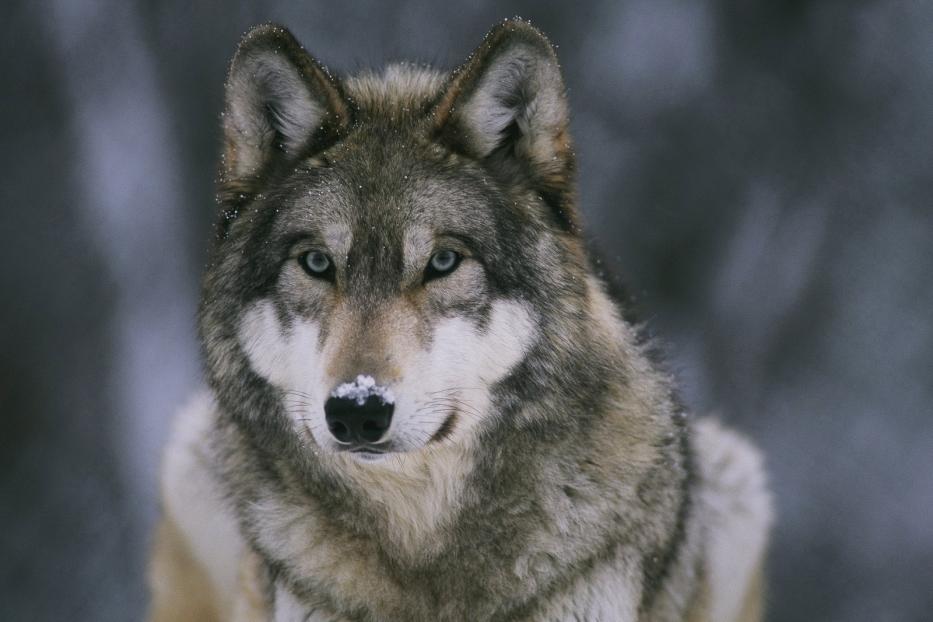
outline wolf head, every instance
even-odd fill
[[[541,34],[523,21],[507,21],[494,28],[465,64],[449,76],[414,66],[393,65],[384,72],[338,79],[321,66],[280,26],[260,26],[246,35],[233,59],[227,81],[218,232],[205,282],[199,323],[211,382],[224,409],[264,443],[277,443],[316,455],[343,455],[373,464],[438,445],[468,443],[504,417],[516,400],[535,400],[582,373],[571,365],[585,350],[590,280],[574,202],[574,163],[563,82],[553,48]]]

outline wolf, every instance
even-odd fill
[[[689,417],[642,327],[627,320],[627,306],[613,298],[583,235],[575,190],[575,161],[564,82],[552,44],[528,22],[513,18],[496,25],[463,65],[449,73],[409,64],[337,78],[279,25],[256,26],[239,44],[226,79],[216,233],[204,278],[198,321],[208,387],[179,413],[164,459],[162,507],[151,563],[151,620],[400,621],[753,621],[762,616],[765,552],[773,510],[759,452],[748,441],[713,420]]]

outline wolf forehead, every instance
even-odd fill
[[[368,70],[355,75],[346,76],[343,80],[344,89],[349,98],[357,104],[359,114],[364,118],[388,121],[418,118],[436,102],[448,77],[447,73],[425,65],[417,65],[413,63],[401,62],[388,64],[380,73]]]
[[[382,245],[424,246],[431,232],[457,232],[490,243],[497,222],[508,215],[503,211],[521,212],[526,206],[521,202],[506,202],[491,183],[491,173],[472,159],[445,148],[431,138],[431,112],[451,74],[423,65],[392,63],[379,72],[367,70],[359,74],[341,77],[342,96],[353,103],[353,123],[326,145],[314,144],[314,140],[294,151],[303,152],[303,157],[288,161],[284,170],[265,170],[249,179],[222,179],[221,198],[233,206],[220,221],[224,236],[250,210],[272,221],[270,233],[286,234],[304,229],[317,231],[325,242],[335,242],[335,250],[351,238],[375,251]],[[274,203],[277,211],[266,209]]]
[[[523,21],[508,21],[493,31],[467,63],[451,73],[412,63],[393,63],[380,72],[369,71],[336,77],[308,54],[287,29],[272,24],[255,28],[243,39],[231,64],[225,89],[224,140],[219,197],[228,215],[220,224],[234,220],[249,200],[270,187],[282,188],[290,170],[315,168],[334,171],[344,187],[390,201],[409,180],[472,178],[474,195],[478,189],[475,182],[498,181],[512,199],[519,195],[547,204],[551,223],[571,230],[575,225],[573,186],[574,156],[570,145],[564,85],[553,49],[543,36]],[[471,193],[470,183],[456,191]]]
[[[577,223],[574,184],[575,157],[570,146],[565,89],[551,44],[528,24],[510,21],[498,26],[464,65],[450,72],[410,63],[391,64],[382,70],[335,77],[307,52],[287,30],[271,25],[258,27],[245,36],[231,64],[225,88],[224,143],[218,196],[221,212],[212,257],[240,284],[265,291],[275,282],[284,258],[313,246],[329,254],[342,286],[358,287],[378,276],[383,283],[411,283],[415,263],[423,270],[432,252],[451,250],[472,259],[458,281],[471,275],[484,293],[580,287],[566,272],[585,270],[585,252]]]

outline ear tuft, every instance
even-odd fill
[[[453,75],[445,92],[435,109],[435,128],[440,138],[454,149],[499,167],[517,164],[525,171],[545,199],[554,206],[559,219],[570,228],[576,226],[572,200],[574,157],[569,132],[569,116],[564,86],[557,57],[550,43],[543,34],[522,19],[511,19],[500,24],[489,32],[481,45]]]
[[[253,28],[243,38],[231,63],[225,88],[223,177],[228,181],[242,180],[256,175],[276,161],[295,157],[313,141],[332,139],[348,124],[349,110],[339,84],[321,65],[305,52],[289,31],[278,25],[268,24]]]

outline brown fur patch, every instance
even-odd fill
[[[686,612],[685,622],[715,622],[709,619],[709,608],[710,588],[708,580],[705,576],[700,576],[698,584]]]
[[[233,610],[233,622],[252,622],[271,619],[270,604],[272,600],[271,595],[272,590],[260,556],[249,550],[243,557],[240,565],[238,577],[238,591]]]
[[[744,599],[742,609],[737,622],[759,622],[763,619],[765,587],[764,573],[761,567],[759,566],[752,577]]]
[[[163,518],[158,525],[155,537],[149,579],[152,599],[148,622],[220,622],[223,618],[207,573],[194,558],[177,526],[168,518]]]

